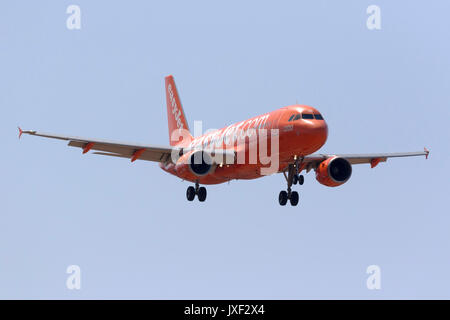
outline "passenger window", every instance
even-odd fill
[[[318,120],[324,120],[322,116],[320,115],[322,114],[314,114],[315,119]]]
[[[302,119],[314,119],[313,115],[311,114],[303,113],[302,115]]]
[[[294,121],[300,119],[301,115],[302,114],[297,114],[294,119]]]

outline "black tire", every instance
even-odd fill
[[[298,176],[296,175],[293,176],[292,184],[295,185],[297,184],[298,180]]]
[[[299,175],[298,177],[298,181],[299,185],[303,185],[304,183],[304,176],[303,175]]]
[[[298,204],[299,200],[299,196],[298,192],[294,191],[291,192],[290,202],[292,206],[296,206]]]
[[[285,206],[287,202],[288,198],[287,192],[285,191],[281,191],[279,194],[279,203],[281,206]]]
[[[189,186],[187,189],[186,193],[186,197],[188,201],[193,201],[195,197],[195,190],[193,186]]]
[[[198,199],[200,202],[204,202],[205,201],[207,196],[207,192],[205,187],[200,187],[198,191]]]

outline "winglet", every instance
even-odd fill
[[[424,146],[424,150],[426,154],[425,156],[427,160],[430,152],[426,147],[425,148]]]
[[[19,135],[19,139],[21,138],[22,134],[26,134],[35,135],[36,133],[36,131],[26,130],[22,130],[18,125]]]

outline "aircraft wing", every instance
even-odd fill
[[[171,154],[173,150],[180,150],[176,147],[168,147],[152,145],[137,144],[133,144],[96,139],[84,138],[79,137],[58,135],[34,131],[31,130],[25,131],[19,128],[19,139],[23,134],[68,141],[69,146],[74,147],[78,147],[82,149],[84,154],[91,150],[95,150],[94,154],[102,155],[125,158],[129,158],[132,162],[138,159],[157,162],[165,162],[171,159]]]
[[[388,158],[405,157],[420,156],[424,156],[428,159],[429,151],[424,147],[424,151],[412,152],[386,153],[380,153],[358,154],[313,154],[303,157],[303,163],[305,163],[307,171],[317,167],[319,163],[331,157],[339,157],[344,158],[352,164],[362,164],[366,163],[370,164],[372,168],[376,166],[380,162],[386,162]]]

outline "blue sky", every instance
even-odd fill
[[[1,164],[0,265],[0,298],[59,298],[63,299],[122,298],[130,299],[215,298],[295,299],[302,298],[450,298],[450,250],[448,192],[450,90],[449,3],[445,1],[230,1],[222,2],[200,1],[78,1],[3,1],[0,6],[0,93],[2,150]],[[297,102],[312,105],[321,111],[329,125],[329,138],[322,152],[349,153],[417,151],[426,146],[431,150],[430,158],[393,159],[372,169],[367,165],[355,166],[350,181],[337,189],[319,185],[312,172],[306,175],[297,207],[279,207],[278,192],[286,187],[281,175],[208,187],[208,201],[187,203],[184,192],[189,184],[166,174],[154,163],[86,155],[62,142],[26,136],[18,141],[16,127],[65,134],[133,142],[168,145],[168,139],[163,76],[174,74],[190,126],[199,119],[206,128],[217,128]],[[81,7],[81,30],[66,29],[66,8],[73,3]],[[366,267],[376,264],[381,268],[381,290],[366,289]],[[70,265],[81,266],[81,290],[66,289],[66,268]],[[366,8],[373,3],[381,8],[381,30],[368,31]]]

